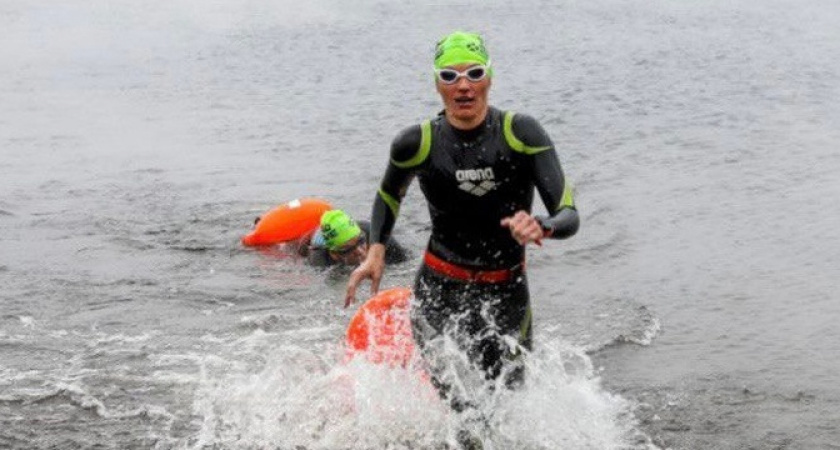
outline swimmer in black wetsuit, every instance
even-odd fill
[[[315,231],[294,244],[299,254],[307,258],[308,263],[316,267],[327,267],[335,265],[355,266],[365,259],[369,247],[370,223],[366,221],[354,221],[351,217],[341,210],[331,210],[322,215],[319,228]],[[408,253],[395,239],[391,238],[387,240],[385,255],[385,262],[389,264],[403,262],[408,259]]]
[[[521,367],[517,362],[522,349],[531,349],[531,313],[525,266],[525,245],[532,242],[540,245],[543,239],[565,239],[575,234],[580,224],[570,185],[565,180],[554,146],[541,125],[530,116],[497,110],[486,103],[493,71],[480,35],[456,32],[441,40],[435,50],[436,86],[444,104],[444,111],[435,118],[403,130],[392,143],[390,161],[373,206],[370,249],[364,262],[353,272],[347,286],[346,306],[353,302],[360,281],[370,277],[372,291],[377,291],[384,268],[384,250],[399,212],[400,203],[415,176],[427,200],[432,224],[431,236],[415,284],[411,315],[414,336],[435,384],[457,411],[469,406],[469,400],[454,392],[446,361],[439,357],[432,342],[443,335],[454,339],[488,381],[503,376],[508,385],[515,385],[521,378]],[[546,218],[530,215],[535,187],[548,211]]]

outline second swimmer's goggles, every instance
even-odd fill
[[[354,251],[359,247],[366,243],[366,239],[364,233],[362,233],[356,238],[356,242],[350,244],[344,245],[338,248],[334,249],[330,249],[329,251],[338,255],[344,256]]]
[[[482,65],[475,65],[461,72],[451,68],[436,69],[435,72],[440,81],[445,84],[455,84],[460,77],[464,77],[473,82],[477,82],[483,80],[488,74],[489,69],[488,66]]]

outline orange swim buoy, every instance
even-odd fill
[[[243,237],[241,241],[244,246],[254,246],[271,245],[298,239],[315,229],[319,226],[321,217],[324,212],[332,209],[331,205],[324,200],[312,198],[303,198],[294,200],[273,209],[262,216],[256,224],[254,230],[249,234]]]
[[[347,329],[346,340],[348,347],[348,357],[352,358],[358,355],[363,355],[372,363],[384,363],[394,366],[407,367],[413,357],[414,347],[409,316],[409,303],[412,293],[410,289],[402,287],[383,290],[365,302],[359,309],[351,320]]]

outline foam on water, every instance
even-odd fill
[[[342,349],[332,343],[319,348],[305,347],[292,342],[276,343],[288,337],[258,331],[251,337],[229,344],[247,352],[257,352],[264,361],[260,368],[223,361],[206,361],[195,397],[193,416],[201,418],[201,430],[183,445],[195,449],[216,446],[225,448],[336,449],[433,449],[445,444],[454,445],[455,434],[464,424],[465,418],[451,411],[427,380],[414,369],[373,364],[358,357],[345,364]],[[633,405],[624,399],[603,390],[586,353],[559,340],[542,343],[527,359],[527,381],[524,387],[515,391],[500,389],[480,400],[480,413],[490,425],[477,431],[487,449],[610,449],[649,448],[649,440],[634,428]]]

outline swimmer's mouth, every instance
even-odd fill
[[[455,100],[456,104],[460,106],[470,106],[475,103],[475,99],[470,97],[457,97]]]

